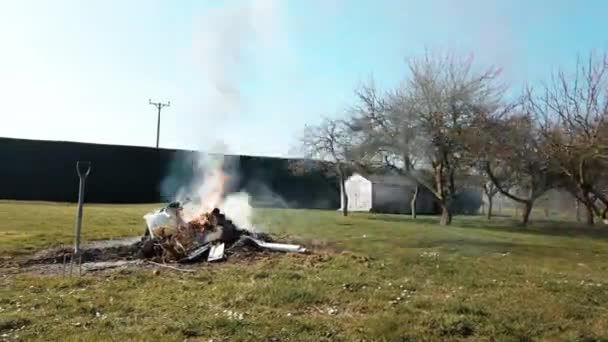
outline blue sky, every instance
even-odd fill
[[[404,58],[422,54],[425,49],[473,53],[480,65],[496,64],[504,69],[504,79],[514,87],[540,80],[559,65],[572,65],[577,55],[608,48],[608,24],[602,16],[608,12],[608,2],[600,0],[572,1],[563,0],[503,1],[461,0],[412,1],[402,0],[205,0],[194,1],[146,0],[39,0],[5,0],[0,2],[0,84],[1,112],[0,136],[148,146],[155,144],[156,114],[148,99],[172,102],[161,118],[161,147],[212,150],[222,146],[232,153],[255,155],[286,156],[304,124],[317,122],[322,115],[336,115],[352,101],[353,87],[373,75],[379,85],[386,88],[396,85],[405,73]]]

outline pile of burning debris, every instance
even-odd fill
[[[154,212],[145,215],[146,229],[144,236],[140,244],[140,251],[143,258],[156,260],[164,263],[169,262],[187,263],[204,260],[211,261],[222,260],[240,248],[248,248],[265,249],[277,251],[303,253],[308,252],[305,248],[299,245],[276,243],[266,234],[256,232],[250,227],[243,229],[238,227],[217,208],[197,216],[187,222],[183,218],[182,212],[184,208],[181,202],[172,202],[167,206]]]
[[[186,272],[195,272],[187,267],[183,268],[166,265],[170,263],[190,263],[204,261],[213,262],[232,258],[254,260],[259,256],[266,257],[269,251],[300,253],[308,253],[307,249],[300,245],[279,243],[273,241],[270,235],[258,232],[252,227],[243,228],[244,224],[239,227],[217,208],[210,211],[203,209],[207,206],[193,205],[186,205],[188,210],[184,210],[182,205],[187,203],[174,202],[165,207],[145,215],[146,229],[142,237],[113,240],[96,241],[85,244],[77,256],[70,246],[53,247],[22,258],[6,262],[0,261],[0,272],[20,272],[24,269],[45,274],[73,274],[74,267],[79,276],[82,272],[99,271],[112,268],[149,264],[168,267]],[[206,212],[201,215],[192,215],[199,211]]]

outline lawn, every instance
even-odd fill
[[[243,261],[201,266],[193,275],[162,269],[158,276],[149,269],[130,269],[72,278],[29,274],[3,275],[0,279],[0,333],[6,340],[145,340],[180,341],[187,339],[205,341],[324,341],[513,340],[608,341],[608,227],[585,228],[564,222],[535,222],[530,228],[518,228],[511,219],[503,218],[490,222],[480,217],[457,217],[452,227],[439,227],[431,216],[414,221],[405,216],[357,214],[345,218],[333,211],[287,210],[265,210],[256,211],[256,222],[277,235],[290,235],[318,247],[314,255],[279,255],[249,262]],[[0,202],[0,257],[7,259],[71,240],[75,207],[68,204]],[[90,205],[85,208],[84,240],[106,239],[140,234],[143,226],[141,216],[156,205]]]

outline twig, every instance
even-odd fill
[[[184,269],[168,265],[164,264],[157,263],[152,261],[146,261],[149,263],[158,266],[164,267],[175,270],[183,272],[188,272],[192,273],[196,272],[194,270]]]
[[[139,264],[142,262],[138,260],[136,261],[117,262],[115,263],[103,264],[92,267],[86,269],[86,272],[93,272],[108,269],[121,267],[133,264]]]
[[[62,274],[63,277],[67,276],[66,275],[66,266],[67,258],[67,254],[64,254],[63,257]]]
[[[74,255],[75,254],[72,254],[70,260],[70,277],[72,276],[73,272]]]

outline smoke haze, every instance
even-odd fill
[[[183,203],[183,217],[185,221],[190,221],[202,214],[217,208],[242,229],[259,230],[253,223],[254,208],[253,201],[255,196],[263,207],[275,207],[288,208],[287,203],[269,187],[262,182],[251,179],[246,184],[247,190],[242,189],[242,183],[239,157],[220,154],[193,153],[186,155],[178,155],[161,185],[161,189],[165,198]]]
[[[223,141],[227,148],[234,149],[234,144],[239,144],[236,149],[241,153],[248,148],[246,143],[243,147],[243,140],[252,134],[244,134],[244,130],[257,124],[249,114],[254,111],[248,87],[255,84],[259,89],[267,85],[267,77],[276,77],[275,72],[280,72],[279,65],[290,59],[284,20],[283,9],[279,1],[271,0],[228,1],[211,8],[196,20],[193,37],[193,49],[195,64],[198,68],[195,77],[200,79],[200,94],[194,110],[198,115],[183,132],[193,137],[193,142],[201,149],[209,152],[209,142]],[[212,123],[213,129],[207,129],[204,133],[206,139],[200,140],[200,130]]]

